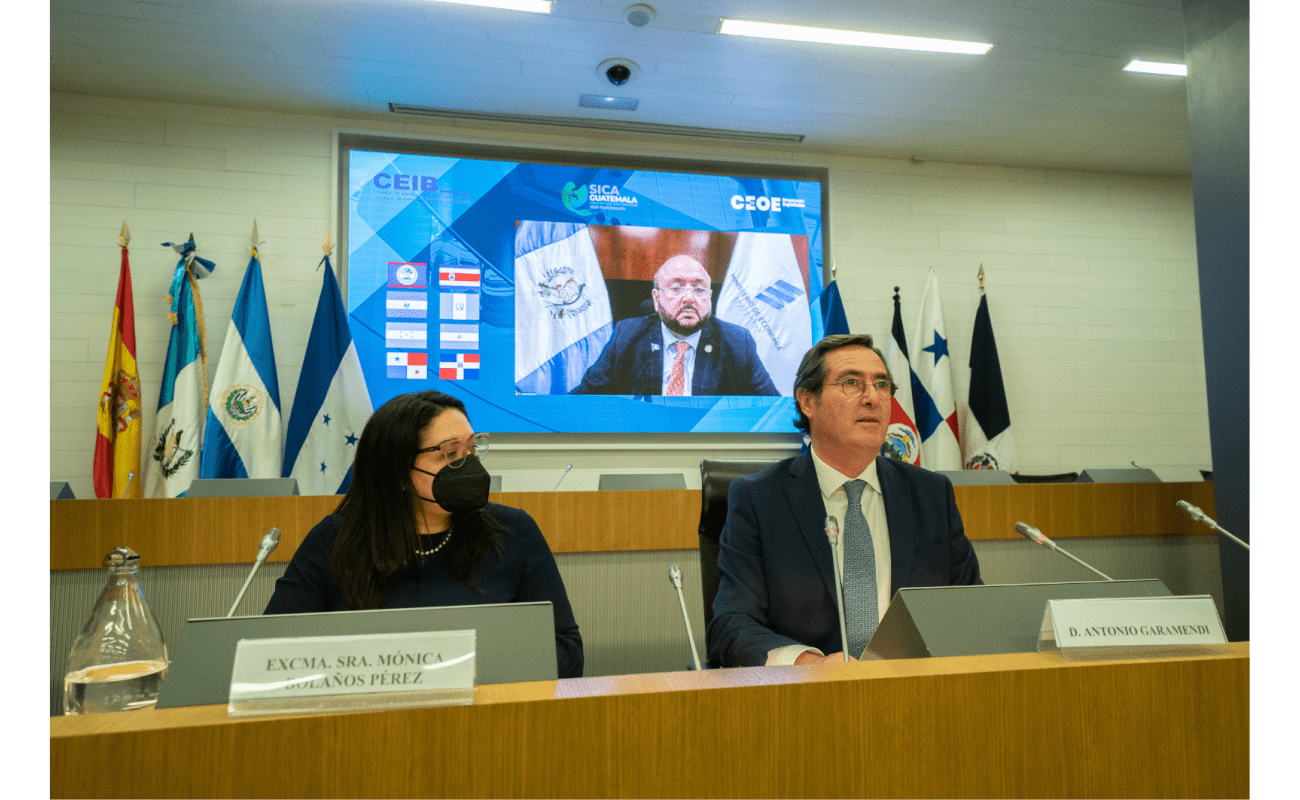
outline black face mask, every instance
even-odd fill
[[[459,513],[476,511],[485,507],[488,501],[490,486],[490,475],[476,456],[470,455],[459,468],[445,467],[437,473],[430,473],[417,467],[413,468],[426,474],[433,474],[434,478],[432,485],[433,498],[422,498],[431,499],[449,513]]]

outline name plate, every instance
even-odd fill
[[[476,637],[472,630],[239,640],[236,647],[227,711],[230,717],[370,710],[473,703]]]
[[[1227,651],[1227,640],[1213,599],[1207,595],[1196,596],[1074,599],[1048,601],[1037,646],[1040,651],[1059,649],[1064,658],[1072,660],[1202,654]]]

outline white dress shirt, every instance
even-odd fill
[[[860,479],[867,483],[861,498],[862,511],[867,522],[874,547],[879,614],[883,617],[891,597],[891,559],[887,520],[874,458],[859,475],[845,476],[822,461],[814,449],[810,449],[812,459],[827,515],[835,517],[842,532],[849,501],[842,485],[849,480]],[[769,651],[766,666],[791,665],[802,652],[809,652],[826,655],[816,648],[803,645],[789,645]],[[841,564],[841,579],[845,532],[838,537],[836,564]],[[851,653],[855,658],[861,654]]]
[[[684,355],[683,362],[685,379],[684,383],[683,396],[692,396],[692,384],[696,349],[702,331],[700,330],[683,339],[677,337],[661,322],[660,326],[663,345],[663,361],[661,394],[667,395],[673,365],[676,359],[676,349],[674,342],[685,341],[689,346]]]

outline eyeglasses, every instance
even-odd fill
[[[829,382],[825,385],[838,385],[846,397],[851,398],[861,397],[865,392],[868,385],[872,386],[877,393],[893,396],[894,385],[889,379],[879,378],[869,383],[861,378],[850,376],[839,382]]]
[[[446,467],[457,469],[463,466],[470,453],[482,460],[485,456],[489,447],[489,433],[477,433],[466,439],[452,439],[446,440],[432,447],[417,450],[417,454],[432,452],[439,452]]]
[[[711,288],[703,286],[691,286],[674,285],[667,287],[658,287],[659,291],[673,298],[678,298],[689,292],[696,298],[702,298],[711,295]]]

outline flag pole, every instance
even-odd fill
[[[978,278],[979,282],[979,288],[982,294],[984,291],[984,285],[986,276],[984,268],[981,261],[979,268]]]

